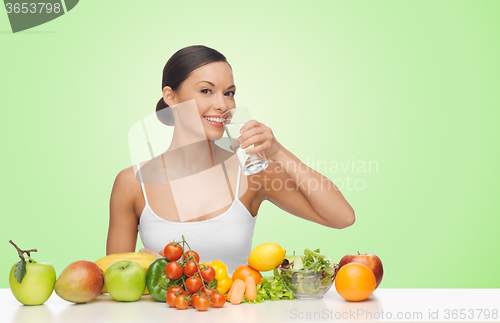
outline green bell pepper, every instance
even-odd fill
[[[165,268],[169,261],[165,258],[158,258],[152,262],[149,266],[147,273],[147,277],[146,282],[147,288],[151,296],[157,301],[166,302],[167,291],[169,287],[174,286],[182,286],[183,282],[181,278],[174,280],[169,279],[165,272]]]

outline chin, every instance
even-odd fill
[[[214,141],[218,140],[223,136],[224,132],[224,130],[222,129],[219,131],[207,131],[205,128],[205,135],[207,139]]]
[[[219,140],[222,136],[222,134],[218,135],[210,134],[212,135],[206,134],[207,139],[212,140],[210,141],[215,141]]]

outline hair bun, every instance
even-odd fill
[[[167,105],[162,97],[158,102],[157,105],[156,109],[156,113],[158,120],[164,124],[169,126],[173,126],[174,124],[174,118],[172,109]]]
[[[156,112],[160,111],[161,110],[166,108],[167,106],[163,98],[163,96],[158,102],[156,106]]]

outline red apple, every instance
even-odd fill
[[[362,264],[366,266],[374,273],[376,280],[376,289],[381,282],[383,275],[383,268],[382,263],[379,257],[375,255],[371,254],[359,254],[359,250],[357,255],[347,255],[342,258],[339,264],[339,270],[345,265],[352,262],[358,263]]]
[[[80,260],[72,263],[65,268],[60,275],[55,284],[54,289],[58,296],[67,301],[77,303],[84,303],[94,299],[100,294],[104,284],[104,278],[102,270],[93,262],[85,260]]]

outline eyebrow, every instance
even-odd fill
[[[208,83],[213,86],[215,87],[215,84],[211,83],[213,82],[205,81],[201,81],[195,84],[195,85],[199,83],[204,82]],[[233,85],[229,87],[225,90],[228,90],[232,88],[235,88],[235,85]]]

